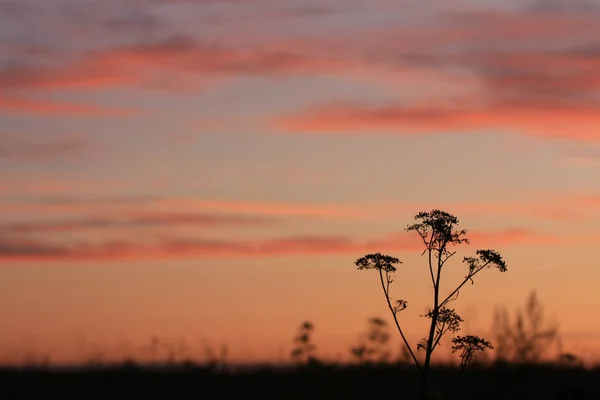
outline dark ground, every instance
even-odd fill
[[[33,369],[0,369],[0,399],[46,398],[109,399],[331,399],[415,399],[418,386],[418,374],[412,368],[402,365],[363,367],[335,366],[317,366],[293,368],[262,368],[244,372],[220,372],[210,368],[190,365],[186,367],[153,368],[131,365],[111,368],[83,368],[67,370]],[[434,370],[432,378],[438,388],[447,393],[451,392],[454,399],[582,399],[600,400],[600,369],[566,368],[555,366],[531,366],[498,365],[487,368],[472,366],[465,371],[460,384],[456,385],[458,373],[457,369],[438,367]]]

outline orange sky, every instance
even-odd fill
[[[287,361],[296,328],[306,319],[316,324],[315,338],[322,357],[346,359],[369,317],[380,316],[391,321],[375,275],[355,269],[354,260],[368,252],[386,252],[404,260],[393,291],[412,305],[402,314],[413,344],[425,333],[421,315],[429,300],[427,268],[416,237],[403,232],[417,212],[438,207],[457,215],[473,242],[458,253],[467,257],[482,246],[497,249],[508,263],[509,272],[484,271],[475,284],[465,289],[455,307],[469,321],[464,330],[488,337],[495,306],[520,307],[535,289],[549,317],[559,320],[565,348],[591,361],[600,355],[600,324],[589,318],[599,308],[595,249],[600,240],[600,109],[599,6],[590,1],[437,1],[427,2],[294,1],[107,1],[84,4],[75,0],[0,1],[0,316],[0,363],[20,363],[50,357],[53,363],[150,357],[144,348],[154,336],[191,358],[204,359],[204,347],[228,344],[230,361]],[[448,269],[448,282],[458,282],[464,274],[460,261]]]

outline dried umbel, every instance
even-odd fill
[[[468,335],[466,336],[457,336],[452,339],[452,353],[459,352],[461,360],[460,366],[459,381],[462,376],[466,366],[470,363],[477,352],[481,352],[493,349],[492,343],[478,336],[472,335]]]
[[[473,357],[476,352],[488,350],[494,349],[493,348],[492,344],[488,341],[474,335],[469,335],[465,336],[458,336],[452,339],[452,352],[460,352],[461,362],[462,368],[472,361]]]
[[[402,262],[397,258],[377,253],[374,254],[368,254],[365,256],[358,259],[355,263],[359,270],[367,269],[371,269],[382,270],[389,273],[397,271],[395,265]]]
[[[440,284],[442,272],[446,263],[457,252],[450,250],[457,245],[469,243],[466,229],[456,229],[459,222],[457,217],[444,211],[435,209],[418,213],[415,218],[418,222],[407,226],[406,231],[417,232],[424,246],[422,254],[427,256],[430,277],[433,288],[432,308],[423,316],[431,320],[428,335],[417,345],[417,349],[426,351],[424,363],[419,361],[407,340],[398,318],[399,313],[407,309],[408,303],[405,299],[392,300],[390,296],[390,286],[401,262],[398,258],[380,253],[368,254],[356,260],[355,264],[359,270],[372,269],[377,271],[387,304],[399,333],[409,354],[422,377],[422,391],[424,395],[429,392],[428,377],[432,353],[444,335],[449,332],[453,334],[459,331],[462,318],[447,305],[458,298],[461,288],[468,282],[474,283],[473,279],[481,270],[494,267],[504,273],[507,269],[506,263],[498,252],[489,249],[477,250],[473,257],[464,257],[463,262],[467,267],[466,277],[455,289],[445,296],[441,294]],[[460,351],[464,366],[468,363],[475,352],[493,348],[490,343],[476,336],[459,336],[453,340],[453,351]]]

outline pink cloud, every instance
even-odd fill
[[[62,196],[101,195],[107,191],[122,190],[126,185],[122,182],[106,180],[72,179],[67,179],[36,172],[34,177],[6,177],[0,187],[0,195],[10,197],[27,195],[31,198],[37,198],[47,196]],[[0,210],[4,210],[18,212],[43,212],[52,208],[52,206],[46,207],[50,203],[44,201],[40,203],[27,203],[25,202],[13,203],[0,202]]]
[[[469,232],[468,236],[473,246],[482,246],[486,247],[493,246],[503,246],[515,244],[551,245],[558,245],[571,243],[570,239],[551,235],[536,233],[528,229],[520,228],[510,228],[497,231],[479,231]]]
[[[27,201],[16,202],[0,201],[0,211],[7,213],[19,213],[37,217],[74,216],[85,216],[85,219],[93,219],[101,213],[102,218],[119,216],[126,219],[136,218],[140,215],[166,215],[174,210],[183,215],[236,215],[255,218],[271,217],[361,220],[372,220],[411,215],[415,210],[441,208],[460,216],[496,215],[500,216],[533,218],[546,221],[575,221],[584,218],[586,214],[595,210],[595,205],[589,199],[594,196],[574,195],[569,196],[545,194],[543,202],[529,200],[518,203],[504,202],[395,202],[340,204],[313,204],[270,202],[255,202],[205,199],[199,198],[166,198],[149,196],[123,197],[98,197],[107,183],[97,186],[76,182],[72,183],[48,181],[32,182],[28,185],[22,182],[13,188],[12,193],[21,192],[38,196]],[[89,194],[84,199],[75,196],[78,191]],[[61,190],[71,194],[76,197],[61,196]]]
[[[162,42],[116,47],[83,54],[76,60],[65,60],[63,64],[50,67],[16,67],[0,73],[0,87],[7,89],[98,89],[129,86],[152,86],[161,71],[172,74],[187,74],[201,78],[250,74],[289,74],[333,70],[338,63],[328,60],[269,46],[247,49],[232,49],[217,45],[205,45],[186,38],[174,38]]]
[[[0,132],[0,159],[5,159],[23,162],[50,161],[53,162],[66,160],[76,157],[84,156],[88,157],[93,154],[100,146],[93,142],[83,135],[59,134],[42,134],[44,135],[7,132],[4,133]]]
[[[131,116],[136,114],[136,110],[125,108],[124,109],[108,107],[56,101],[37,100],[11,96],[12,97],[0,96],[0,111],[7,111],[15,113],[47,115],[87,116],[108,117],[118,117]]]
[[[309,217],[340,218],[353,218],[364,216],[364,211],[352,206],[334,205],[317,205],[286,203],[268,202],[251,202],[216,200],[190,199],[164,199],[156,202],[155,205],[163,208],[180,207],[184,209],[198,209],[225,212],[245,213],[261,215],[300,216]]]
[[[535,218],[542,220],[561,221],[574,221],[583,218],[586,212],[592,211],[588,204],[583,203],[581,196],[545,195],[543,203],[539,201],[524,201],[519,203],[503,202],[444,202],[443,204],[427,203],[411,203],[405,204],[401,203],[397,204],[391,203],[382,204],[378,209],[382,215],[391,215],[399,213],[406,213],[418,209],[426,209],[441,208],[459,216],[468,215],[470,216],[489,215]]]
[[[594,208],[595,209],[599,209],[600,211],[600,194],[595,193],[597,194],[590,194],[577,196],[577,199],[580,205]]]
[[[327,218],[344,219],[366,218],[370,214],[364,207],[356,206],[288,203],[231,201],[188,198],[169,198],[143,197],[129,198],[125,197],[105,198],[100,197],[87,199],[67,198],[40,198],[36,201],[22,202],[17,203],[0,201],[0,210],[7,212],[13,212],[48,215],[68,214],[92,214],[99,211],[115,213],[133,212],[133,215],[159,215],[172,212],[166,210],[173,210],[190,215],[197,213],[241,214],[259,217],[266,216]],[[31,184],[29,190],[59,194],[61,187],[69,191],[79,187],[61,183],[41,182]],[[81,187],[83,191],[88,191],[86,187]],[[19,189],[26,190],[26,186]]]
[[[476,13],[448,13],[434,26],[411,28],[385,28],[371,32],[353,42],[337,39],[339,50],[331,45],[332,52],[363,51],[369,44],[378,43],[365,60],[371,66],[379,65],[391,70],[418,69],[443,76],[448,83],[455,81],[456,85],[440,84],[435,98],[373,104],[364,101],[340,100],[313,106],[296,114],[274,118],[273,129],[309,133],[361,133],[381,131],[403,134],[474,132],[493,129],[537,136],[587,141],[600,141],[600,118],[600,60],[597,56],[597,35],[595,30],[600,20],[600,13],[579,12],[553,13],[491,11]]]
[[[315,107],[299,114],[276,119],[276,128],[304,132],[360,132],[376,130],[411,133],[504,129],[538,135],[596,141],[599,110],[597,93],[600,89],[599,64],[595,46],[600,13],[581,9],[569,9],[569,13],[549,10],[489,11],[446,13],[427,24],[408,27],[386,27],[364,30],[353,29],[343,34],[312,38],[272,38],[245,48],[237,48],[200,42],[192,38],[178,37],[168,40],[113,47],[81,53],[54,66],[15,66],[0,73],[0,89],[16,91],[26,89],[102,89],[118,87],[162,87],[179,90],[197,81],[213,84],[223,78],[251,75],[281,76],[326,74],[346,78],[367,75],[390,77],[407,72],[424,72],[422,76],[439,76],[446,82],[457,78],[461,83],[458,88],[444,88],[440,101],[383,105],[359,104],[344,100]],[[30,112],[98,114],[108,111],[87,106],[40,103],[32,100],[12,99],[4,105],[18,111]],[[292,13],[307,11],[295,8]]]
[[[64,60],[62,65],[52,66],[13,67],[12,69],[7,69],[0,73],[0,87],[7,89],[95,89],[131,85],[139,82],[139,75],[119,71],[115,66],[105,65],[100,58],[95,63],[92,56],[83,56],[80,61]]]
[[[88,217],[80,219],[69,219],[41,222],[27,222],[11,223],[0,227],[0,232],[2,231],[13,234],[76,232],[101,229],[121,229],[129,227],[141,227],[145,228],[160,227],[190,226],[209,227],[232,226],[257,226],[271,224],[275,221],[252,216],[171,212],[170,212],[135,212],[118,216],[108,216]]]
[[[299,115],[280,119],[275,122],[274,128],[288,131],[314,133],[333,133],[342,134],[362,132],[385,131],[400,134],[411,135],[428,133],[477,132],[482,130],[501,129],[538,136],[589,141],[600,141],[600,132],[593,127],[600,126],[600,107],[543,107],[535,104],[517,103],[491,104],[487,105],[457,104],[449,100],[447,105],[413,106],[396,105],[384,106],[377,106],[341,103],[319,107]]]
[[[249,241],[166,238],[157,243],[142,243],[117,241],[96,245],[82,244],[62,245],[31,241],[22,241],[6,238],[0,239],[0,260],[16,262],[25,261],[36,261],[40,262],[51,261],[111,261],[202,258],[224,258],[233,259],[240,258],[306,255],[347,254],[352,257],[370,252],[419,252],[423,248],[418,238],[407,233],[401,233],[363,241],[356,241],[348,237],[332,236],[296,237],[265,239]],[[519,245],[567,245],[596,241],[598,237],[574,238],[566,238],[541,234],[522,229],[506,229],[498,231],[475,231],[469,233],[474,245],[484,247]]]
[[[600,149],[590,148],[586,148],[584,149],[571,149],[566,152],[566,159],[567,161],[577,165],[587,165],[596,166],[600,164]]]

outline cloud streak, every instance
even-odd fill
[[[68,159],[73,157],[88,156],[97,150],[98,146],[80,135],[66,135],[62,134],[54,135],[47,134],[39,135],[33,135],[21,133],[0,133],[0,160],[27,161],[52,161]]]
[[[471,132],[494,129],[547,137],[589,141],[600,141],[600,132],[594,128],[600,124],[600,42],[592,32],[600,21],[600,13],[575,12],[563,14],[548,11],[541,14],[530,11],[510,12],[489,11],[479,13],[449,14],[439,21],[439,25],[430,29],[396,30],[389,29],[371,34],[364,42],[369,43],[378,39],[378,50],[365,60],[398,68],[407,67],[455,75],[461,86],[432,98],[375,104],[360,101],[340,100],[314,106],[298,114],[276,119],[274,128],[286,131],[318,133],[348,133],[382,131],[404,134]]]
[[[589,201],[594,195],[558,195],[552,196],[546,194],[543,201],[524,201],[520,203],[500,202],[411,202],[391,201],[376,203],[336,204],[315,204],[237,201],[195,198],[174,198],[155,196],[116,197],[111,198],[95,197],[80,198],[74,197],[39,196],[26,202],[22,201],[18,202],[0,201],[0,211],[8,213],[18,213],[43,217],[83,215],[88,216],[98,213],[120,215],[124,218],[137,218],[135,214],[144,213],[148,215],[167,215],[175,210],[185,216],[202,215],[241,216],[260,219],[273,217],[290,218],[305,218],[351,220],[369,220],[409,215],[419,209],[441,208],[462,216],[499,216],[532,218],[547,221],[577,221],[585,217],[587,213],[595,211],[595,204]],[[62,186],[58,185],[55,190],[60,191]],[[97,217],[85,217],[92,220]],[[66,185],[65,190],[71,188]],[[50,181],[46,185],[52,185]]]
[[[92,180],[85,178],[62,178],[56,175],[48,174],[38,172],[33,176],[16,176],[8,177],[3,180],[3,184],[0,188],[0,195],[5,200],[0,200],[0,210],[7,212],[18,212],[35,213],[46,212],[51,209],[45,206],[52,203],[50,197],[56,197],[90,195],[100,196],[108,191],[119,190],[123,190],[126,184],[115,180]],[[29,200],[36,199],[45,198],[46,200],[40,202],[36,201],[20,201],[16,203],[6,200],[6,198],[16,197],[20,198],[24,196]]]
[[[600,132],[593,127],[600,125],[600,108],[550,107],[539,107],[532,104],[508,103],[483,106],[463,104],[460,108],[450,102],[446,105],[418,106],[374,106],[367,104],[337,104],[320,107],[295,117],[281,119],[275,123],[274,128],[286,131],[316,133],[371,133],[375,131],[393,132],[398,134],[415,135],[427,133],[434,134],[450,134],[458,132],[479,133],[484,130],[502,130],[538,136],[596,142],[600,141]]]
[[[7,212],[14,212],[47,215],[68,214],[89,214],[101,210],[106,212],[143,210],[148,213],[163,213],[167,210],[178,210],[187,214],[200,213],[238,214],[251,215],[257,217],[299,217],[345,219],[358,219],[368,217],[369,213],[364,208],[359,206],[328,204],[311,204],[217,200],[197,198],[173,198],[157,196],[119,197],[111,198],[93,197],[95,198],[55,197],[40,197],[36,200],[15,203],[0,201],[0,210]]]
[[[157,227],[191,226],[208,227],[231,226],[256,226],[272,224],[273,220],[251,216],[204,214],[195,213],[195,214],[168,212],[155,213],[137,213],[119,218],[102,216],[82,219],[45,222],[29,222],[13,223],[0,226],[0,230],[8,234],[43,233],[76,232],[108,228],[113,229],[132,227],[142,227],[146,228]]]
[[[290,38],[272,39],[246,47],[224,46],[217,41],[203,42],[192,36],[147,37],[146,41],[100,47],[84,52],[77,52],[52,65],[31,63],[10,65],[0,71],[0,88],[10,91],[59,89],[104,89],[130,87],[160,88],[183,90],[242,76],[278,77],[327,75],[347,78],[366,71],[379,75],[392,76],[400,71],[421,71],[462,82],[460,95],[451,90],[435,99],[378,105],[343,99],[315,106],[296,115],[275,118],[275,129],[317,133],[391,131],[403,134],[436,133],[454,131],[468,132],[496,129],[525,132],[529,134],[598,142],[599,134],[594,128],[600,121],[600,43],[597,36],[600,13],[589,7],[566,7],[540,3],[527,9],[504,11],[493,10],[441,13],[423,25],[360,30],[354,27],[345,33],[323,38]],[[0,100],[0,107],[19,112],[84,115],[120,115],[127,110],[106,109],[99,107],[38,101],[16,97]],[[153,18],[141,8],[133,7],[125,25],[147,25]],[[289,8],[292,14],[318,15],[328,11],[311,7]]]
[[[204,44],[190,38],[178,36],[158,41],[118,46],[82,54],[72,60],[65,60],[62,65],[44,66],[13,67],[0,72],[0,87],[8,90],[31,89],[100,89],[151,85],[159,78],[161,73],[186,75],[200,78],[225,77],[262,74],[269,75],[319,72],[326,70],[333,71],[337,64],[331,61],[300,53],[287,51],[277,46],[270,46],[248,49],[234,49],[215,44]]]
[[[349,254],[357,255],[365,252],[382,251],[401,251],[412,252],[421,251],[422,245],[414,235],[402,233],[361,241],[357,241],[345,236],[309,236],[278,238],[246,241],[198,239],[166,238],[156,243],[145,243],[118,241],[108,242],[99,245],[81,244],[63,245],[32,241],[19,241],[6,237],[0,238],[0,260],[14,262],[51,262],[58,261],[93,262],[137,260],[222,258],[227,259],[304,255]],[[569,238],[540,234],[524,229],[508,229],[497,231],[474,231],[469,233],[473,245],[486,247],[500,245],[504,247],[515,245],[566,245],[593,242],[599,238]]]
[[[117,108],[57,101],[37,100],[29,98],[17,97],[6,97],[0,95],[0,111],[22,114],[33,115],[41,115],[50,116],[55,115],[59,116],[92,117],[122,117],[133,116],[138,113],[136,110],[128,108]]]

